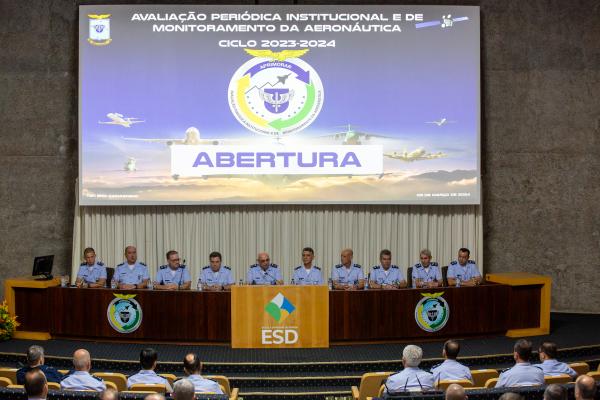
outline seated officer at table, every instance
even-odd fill
[[[353,249],[348,248],[341,251],[341,263],[334,266],[331,272],[331,277],[334,289],[341,290],[351,290],[364,289],[364,275],[361,266],[352,262],[353,256]]]
[[[441,286],[442,282],[442,277],[440,269],[437,262],[431,262],[432,257],[430,249],[424,249],[420,251],[420,263],[414,265],[412,272],[413,288],[433,288]]]
[[[506,387],[527,386],[544,385],[544,372],[540,367],[531,365],[529,361],[532,353],[532,344],[529,340],[521,339],[515,343],[513,356],[516,362],[514,366],[506,370],[501,373],[495,387],[497,388]]]
[[[96,260],[95,249],[89,247],[84,250],[84,256],[85,262],[81,263],[79,269],[76,280],[76,286],[80,288],[85,287],[96,288],[105,286],[107,275],[106,268],[102,262]]]
[[[422,359],[423,353],[420,347],[413,345],[407,345],[403,351],[402,358],[403,370],[389,377],[385,383],[385,393],[391,394],[399,392],[416,391],[424,391],[433,389],[433,375],[430,373],[418,368]]]
[[[254,285],[282,285],[283,282],[280,270],[276,264],[271,264],[269,254],[265,252],[262,252],[257,255],[257,264],[251,265],[247,275],[247,284]]]
[[[294,274],[292,279],[294,284],[299,285],[323,285],[323,279],[321,270],[317,265],[313,265],[314,255],[314,250],[309,247],[305,247],[302,251],[302,259],[303,265],[299,266],[294,269]]]
[[[470,253],[469,249],[465,248],[461,248],[458,252],[458,259],[450,263],[447,274],[448,284],[450,286],[456,286],[458,281],[460,286],[475,286],[481,283],[482,278],[478,268],[475,262],[469,259]]]
[[[176,250],[171,250],[166,253],[167,263],[166,265],[160,266],[154,284],[154,289],[163,290],[189,290],[191,286],[191,277],[189,271],[185,265],[180,264],[180,257]]]
[[[391,264],[392,255],[390,250],[385,249],[380,252],[380,265],[373,266],[369,275],[369,288],[376,289],[397,289],[401,287],[406,287],[407,284],[400,267]]]
[[[230,290],[234,282],[230,267],[222,265],[222,255],[218,252],[215,251],[209,254],[209,259],[210,265],[203,267],[201,274],[200,280],[203,290],[213,291]]]
[[[118,284],[118,289],[126,289],[126,290],[146,288],[149,281],[149,275],[147,265],[137,261],[137,249],[133,246],[127,246],[125,249],[125,253],[126,261],[118,265],[115,270],[114,277]]]

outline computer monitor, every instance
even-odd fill
[[[46,256],[41,256],[35,257],[34,262],[32,276],[42,276],[40,279],[48,280],[53,278],[51,274],[52,271],[54,255],[48,255]]]

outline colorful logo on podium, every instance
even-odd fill
[[[109,304],[107,310],[107,318],[112,328],[121,333],[131,333],[138,329],[141,324],[143,315],[141,305],[133,298],[137,295],[124,295],[113,293],[116,297]]]
[[[443,328],[446,324],[449,318],[449,307],[447,301],[442,297],[441,297],[444,292],[438,293],[420,293],[423,297],[417,304],[415,310],[415,320],[420,328],[428,332],[436,332]]]
[[[112,40],[110,34],[110,18],[111,14],[102,14],[98,15],[94,14],[88,14],[89,20],[89,33],[88,42],[93,45],[100,46],[108,45]]]
[[[278,322],[282,322],[295,310],[295,306],[281,293],[278,293],[265,307],[265,311],[274,319]]]

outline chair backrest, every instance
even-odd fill
[[[169,373],[160,373],[162,374],[158,374],[158,375],[163,377],[167,379],[170,385],[172,386],[175,380],[177,380],[177,376],[173,374]]]
[[[114,275],[115,269],[112,267],[106,267],[107,276],[105,286],[108,288],[112,287],[111,286],[111,282]]]
[[[61,387],[59,383],[55,382],[47,382],[48,388],[50,390],[61,390]]]
[[[377,396],[381,387],[386,379],[393,373],[391,372],[374,372],[370,373],[366,373],[362,375],[360,384],[359,389],[359,400],[366,400],[367,396],[373,397]]]
[[[570,376],[566,374],[559,374],[561,375],[548,376],[544,376],[544,380],[545,384],[562,384],[571,382],[572,380]]]
[[[500,378],[491,378],[487,380],[484,385],[485,388],[494,388],[499,379]]]
[[[448,266],[444,266],[441,268],[443,283],[444,286],[449,286],[448,282],[447,277]]]
[[[600,371],[591,371],[593,372],[589,372],[585,375],[591,376],[590,377],[594,378],[595,381],[600,381]]]
[[[470,370],[473,380],[474,386],[477,387],[484,387],[484,386],[488,379],[494,378],[498,378],[499,374],[497,370],[493,369],[480,369],[478,370]]]
[[[4,377],[0,377],[0,387],[8,387],[8,386],[13,384],[13,382],[8,378]]]
[[[102,379],[106,382],[110,382],[116,385],[116,387],[119,392],[127,390],[127,376],[121,373],[105,372],[98,372],[93,374],[95,376]]]
[[[437,384],[437,389],[441,390],[445,390],[448,386],[455,383],[458,384],[464,388],[467,387],[472,387],[474,383],[469,380],[463,379],[459,380],[440,380]]]
[[[13,384],[17,383],[17,380],[16,375],[17,369],[13,368],[0,368],[0,377],[5,377],[11,380]]]
[[[110,388],[115,390],[118,391],[118,387],[117,386],[114,382],[108,381],[104,381],[105,385],[106,385],[107,389]]]
[[[576,363],[572,363],[568,364],[570,368],[571,368],[576,371],[578,375],[580,375],[587,374],[590,370],[589,364],[585,362],[574,362]],[[600,368],[600,363],[599,366]]]
[[[207,379],[210,379],[215,381],[224,388],[223,389],[224,394],[229,395],[231,394],[231,389],[229,380],[226,376],[220,375],[213,375],[211,376],[203,376]]]
[[[377,398],[378,397],[383,397],[385,389],[385,384],[382,384],[379,389],[378,394]]]
[[[407,286],[408,288],[412,288],[413,287],[412,276],[413,267],[408,267],[407,272]]]
[[[153,384],[135,383],[137,384],[132,384],[128,389],[128,391],[143,391],[159,393],[166,393],[166,386],[163,384]]]
[[[10,385],[8,385],[7,388],[12,389],[24,389],[24,385],[12,384]]]

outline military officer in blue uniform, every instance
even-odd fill
[[[469,368],[456,361],[458,355],[460,350],[460,345],[458,341],[453,340],[449,340],[444,343],[443,352],[442,354],[445,359],[445,361],[435,366],[430,370],[433,375],[436,386],[442,380],[468,380],[474,382]]]
[[[84,349],[77,349],[73,355],[73,359],[74,371],[72,372],[63,379],[60,384],[62,390],[92,390],[100,392],[106,389],[106,385],[103,380],[90,374],[91,366],[91,358],[89,352]]]
[[[430,373],[418,368],[422,359],[423,353],[420,347],[413,345],[408,345],[403,349],[402,362],[405,369],[389,377],[385,383],[385,393],[392,394],[400,392],[415,391],[423,391],[432,390],[434,384],[433,375]]]
[[[412,275],[413,288],[434,288],[442,285],[442,277],[440,269],[437,262],[431,262],[432,257],[430,249],[424,249],[420,251],[420,260],[421,262],[413,266]]]
[[[218,252],[215,251],[209,254],[209,259],[210,265],[203,267],[199,283],[202,285],[203,290],[215,291],[230,290],[232,285],[234,284],[234,279],[232,275],[230,267],[222,265],[222,255]]]
[[[348,248],[341,251],[341,263],[334,266],[331,272],[331,277],[334,289],[341,290],[360,290],[364,289],[364,275],[361,266],[352,262],[353,256],[353,249]]]
[[[189,290],[191,287],[191,277],[189,271],[186,266],[180,263],[181,260],[179,255],[176,250],[171,250],[166,253],[167,263],[166,265],[160,266],[154,284],[154,289],[163,290]]]
[[[251,265],[247,275],[247,284],[254,285],[282,285],[283,281],[280,270],[276,264],[270,263],[270,258],[269,254],[265,252],[262,252],[257,255],[257,264]]]
[[[166,392],[172,392],[172,387],[167,379],[157,374],[155,371],[157,364],[158,353],[152,348],[143,348],[140,353],[140,364],[142,368],[138,373],[130,376],[127,380],[127,388],[129,389],[134,384],[163,384],[166,388]]]
[[[528,386],[543,385],[544,383],[544,372],[539,366],[531,365],[529,361],[532,353],[532,345],[530,341],[524,339],[520,339],[515,343],[513,356],[516,362],[514,366],[501,373],[495,387],[497,388],[506,387]]]
[[[137,249],[133,246],[127,246],[125,249],[125,253],[126,261],[118,265],[115,270],[114,277],[118,284],[118,288],[128,290],[146,288],[149,281],[149,275],[147,265],[137,261]]]
[[[107,275],[106,268],[102,262],[96,260],[95,249],[89,247],[84,250],[84,256],[85,262],[81,263],[79,269],[76,280],[76,285],[78,288],[89,287],[91,288],[104,287],[106,283]]]
[[[305,247],[302,251],[302,259],[303,265],[299,266],[294,269],[294,274],[292,279],[294,284],[299,285],[323,285],[323,279],[321,269],[317,266],[313,265],[314,255],[314,250],[309,247]]]
[[[478,268],[475,262],[469,259],[470,254],[470,250],[466,248],[461,248],[458,252],[457,260],[451,262],[448,269],[447,276],[449,286],[460,286],[475,286],[481,283],[482,278]]]
[[[201,375],[202,364],[197,354],[193,353],[188,353],[185,357],[183,363],[184,367],[184,371],[186,374],[188,379],[194,384],[195,392],[198,393],[208,393],[223,394],[223,393],[218,383],[212,380],[205,378]]]
[[[380,252],[380,265],[373,266],[369,275],[369,288],[374,289],[397,289],[402,287],[406,287],[407,284],[400,267],[391,264],[392,255],[390,250],[385,249]]]
[[[538,353],[541,364],[535,364],[543,370],[545,376],[553,376],[565,374],[570,375],[572,379],[575,379],[578,375],[576,371],[571,368],[568,364],[557,360],[558,351],[556,343],[552,342],[543,342],[539,348]]]

